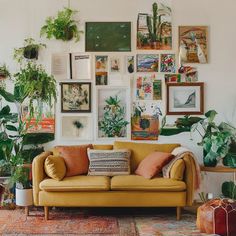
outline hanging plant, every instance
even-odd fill
[[[16,79],[16,87],[21,95],[28,98],[29,100],[30,113],[30,117],[32,117],[34,113],[33,101],[36,100],[38,101],[38,104],[46,103],[52,106],[54,99],[56,102],[56,82],[53,76],[47,74],[45,70],[43,69],[42,65],[36,65],[38,64],[28,62],[24,68],[21,68],[19,72],[14,75]],[[38,106],[37,109],[39,109],[39,113],[41,114],[40,110],[42,106]]]
[[[11,76],[11,75],[6,65],[7,64],[2,64],[4,65],[0,66],[0,80],[4,80],[4,79],[12,77]]]
[[[20,48],[16,49],[14,49],[14,53],[13,57],[18,63],[22,63],[23,59],[36,59],[37,61],[38,57],[39,49],[44,48],[42,47],[46,48],[46,45],[41,43],[36,43],[36,41],[32,38],[28,38],[24,40],[24,46]]]
[[[80,39],[80,34],[84,32],[83,31],[79,31],[77,25],[78,22],[73,19],[74,16],[78,11],[73,10],[69,8],[64,8],[64,10],[58,12],[56,17],[49,17],[46,19],[46,23],[41,29],[40,34],[41,36],[46,35],[46,39],[47,37],[49,39],[54,38],[58,40],[67,41],[74,39],[77,43]]]

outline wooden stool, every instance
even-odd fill
[[[197,227],[202,233],[213,234],[218,234],[222,236],[235,236],[236,234],[236,201],[229,199],[213,199],[204,204],[198,208],[197,217]]]

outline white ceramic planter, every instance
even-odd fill
[[[17,189],[16,187],[16,205],[21,206],[29,206],[33,204],[33,190],[31,189]]]

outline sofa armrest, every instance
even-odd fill
[[[39,197],[38,197],[40,189],[39,186],[40,183],[46,176],[44,169],[44,162],[47,157],[53,153],[48,151],[46,152],[44,152],[34,158],[32,165],[32,173],[33,189],[33,193],[34,205],[38,206],[39,204]]]
[[[195,187],[196,171],[195,162],[192,157],[191,155],[187,154],[183,157],[183,159],[185,163],[185,167],[184,180],[186,184],[187,189],[187,193],[186,206],[191,206],[193,202],[194,197]]]

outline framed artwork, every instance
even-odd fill
[[[33,105],[35,109],[35,113],[33,118],[32,118],[29,123],[29,104],[25,103],[22,104],[21,111],[21,116],[23,121],[26,121],[27,125],[27,133],[49,133],[54,134],[55,132],[55,108],[54,106],[50,107],[49,105],[45,103],[41,103],[40,106],[42,107],[42,119],[40,120],[37,119],[39,118],[36,118],[40,116],[38,109],[37,111],[37,107],[40,105],[37,102],[34,102]]]
[[[135,102],[134,101],[132,109],[133,108],[131,120],[131,139],[134,140],[156,140],[158,139],[159,131],[159,116],[162,115],[161,111],[159,107],[156,103],[152,102],[140,101],[139,102]]]
[[[85,48],[86,52],[115,52],[113,51],[122,52],[131,51],[131,22],[86,22],[85,25]]]
[[[164,76],[166,84],[167,83],[177,83],[181,82],[181,74],[165,74]]]
[[[179,26],[179,53],[180,63],[207,63],[208,61],[208,27],[206,26]]]
[[[132,74],[133,72],[134,74],[134,64],[135,62],[134,57],[133,55],[129,56],[131,55],[127,56],[125,56],[125,63],[126,73]]]
[[[175,58],[175,54],[161,54],[160,65],[160,72],[162,72],[175,73],[176,67]]]
[[[91,79],[91,57],[89,54],[73,53],[72,52],[71,57],[72,67],[71,65],[72,73],[72,79],[79,80],[86,80]]]
[[[167,83],[167,115],[186,115],[199,114],[199,115],[204,113],[204,83],[197,82],[195,83]]]
[[[162,80],[154,80],[153,83],[153,100],[162,100]]]
[[[62,82],[64,83],[61,83],[61,112],[91,112],[91,83],[86,82],[82,82],[66,83]]]
[[[96,85],[107,85],[108,83],[108,56],[100,55],[102,56],[97,55],[96,57],[95,55],[95,75]]]
[[[129,94],[129,91],[127,87],[119,86],[104,86],[103,88],[101,87],[97,88],[97,139],[118,138],[127,138],[128,134],[129,124],[129,105],[128,107],[129,102],[127,102]]]
[[[110,72],[113,73],[121,73],[122,67],[121,69],[122,61],[122,60],[120,56],[110,56],[109,59],[110,59],[109,62],[110,60],[109,66],[110,64]]]
[[[90,116],[81,116],[75,115],[77,116],[73,116],[69,115],[71,116],[62,116],[61,121],[61,137],[64,139],[72,139],[87,140],[91,140],[92,138],[92,120]]]
[[[138,14],[137,25],[137,49],[146,50],[171,50],[172,46],[172,32],[171,7],[169,3],[167,6],[167,2],[171,2],[169,1],[165,1],[165,5],[163,2],[158,1],[152,5],[152,9],[156,8],[158,22],[156,25],[153,22],[153,14],[141,13]],[[155,27],[153,30],[153,25],[155,25]]]
[[[159,62],[159,55],[157,54],[138,54],[137,57],[137,72],[158,72]]]

